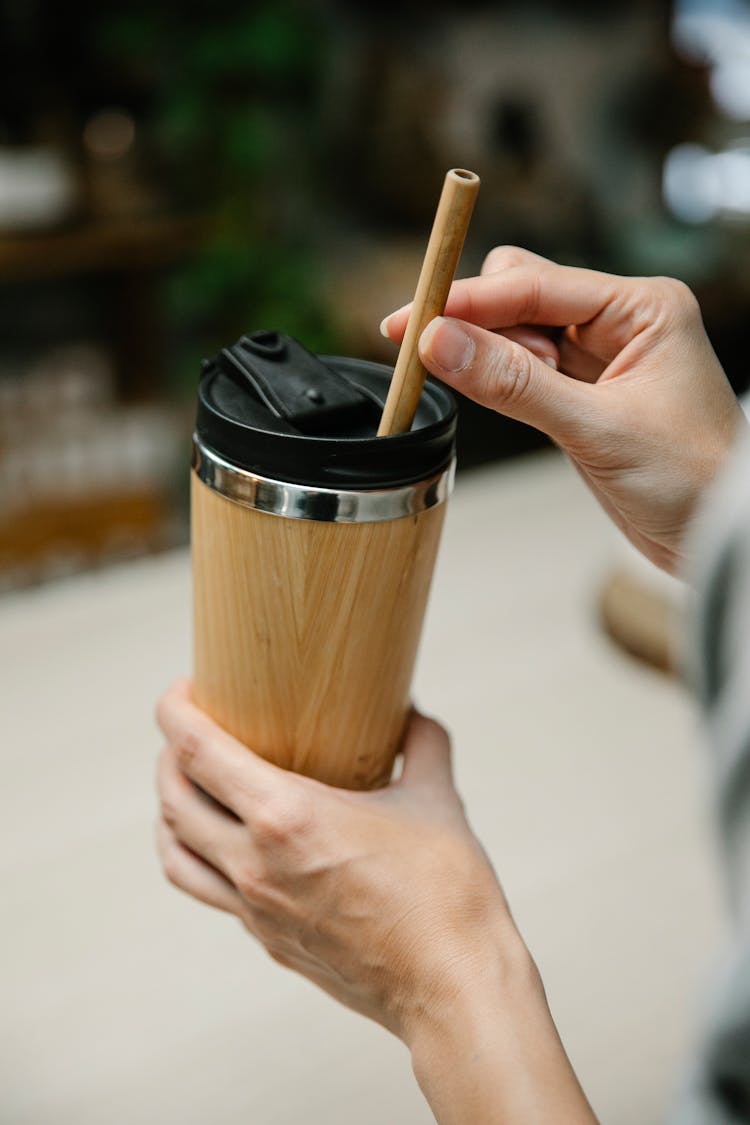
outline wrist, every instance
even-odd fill
[[[448,1050],[473,1051],[488,1035],[497,1032],[499,1016],[508,1021],[530,1004],[545,1003],[542,983],[533,960],[511,920],[502,920],[487,936],[481,954],[457,960],[442,976],[440,986],[420,1006],[406,1025],[403,1038],[411,1053],[415,1074],[421,1085],[439,1058]]]
[[[461,972],[456,972],[439,1001],[425,1007],[405,1038],[411,1052],[413,1072],[440,1125],[463,1125],[468,1121],[481,1121],[486,1125],[520,1125],[526,1121],[554,1120],[560,1125],[597,1125],[568,1060],[548,1008],[542,982],[532,958],[510,919],[486,943],[486,958],[481,962],[466,961]]]

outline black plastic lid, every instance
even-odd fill
[[[380,438],[376,434],[393,370],[387,366],[352,358],[314,355],[292,338],[277,332],[262,331],[248,335],[203,364],[197,412],[196,432],[199,442],[233,465],[276,480],[329,488],[366,489],[393,487],[426,479],[446,468],[454,457],[457,407],[452,396],[440,383],[427,379],[412,429],[408,433]]]

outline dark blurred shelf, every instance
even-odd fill
[[[192,252],[209,232],[211,224],[205,217],[152,216],[93,222],[81,226],[53,232],[7,235],[0,235],[0,283],[13,283],[96,273],[124,273],[156,270],[170,265]]]
[[[14,287],[56,287],[62,301],[68,282],[75,281],[88,287],[86,300],[94,311],[99,325],[96,335],[111,348],[120,397],[126,401],[155,398],[163,391],[167,361],[165,354],[164,320],[161,305],[161,274],[196,254],[212,231],[212,220],[204,215],[151,214],[93,221],[52,231],[0,235],[0,286],[10,299]]]

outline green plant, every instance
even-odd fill
[[[178,371],[194,381],[197,358],[245,329],[275,326],[296,335],[313,349],[336,348],[335,337],[319,293],[319,262],[322,248],[316,241],[318,192],[315,171],[322,133],[317,108],[326,53],[327,27],[321,11],[284,0],[271,4],[249,4],[216,0],[211,4],[188,2],[157,7],[140,0],[108,7],[96,30],[98,49],[120,72],[142,107],[142,122],[154,166],[159,168],[177,205],[206,211],[212,216],[210,236],[191,261],[173,274],[166,287],[167,307],[179,345]]]

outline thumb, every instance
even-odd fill
[[[592,406],[591,387],[571,379],[553,369],[518,342],[464,321],[437,316],[425,328],[419,342],[420,358],[429,371],[467,397],[502,414],[538,428],[563,445],[581,433]]]
[[[414,710],[407,725],[402,749],[403,763],[401,782],[408,786],[446,786],[453,787],[451,762],[451,745],[448,733],[440,724]]]

